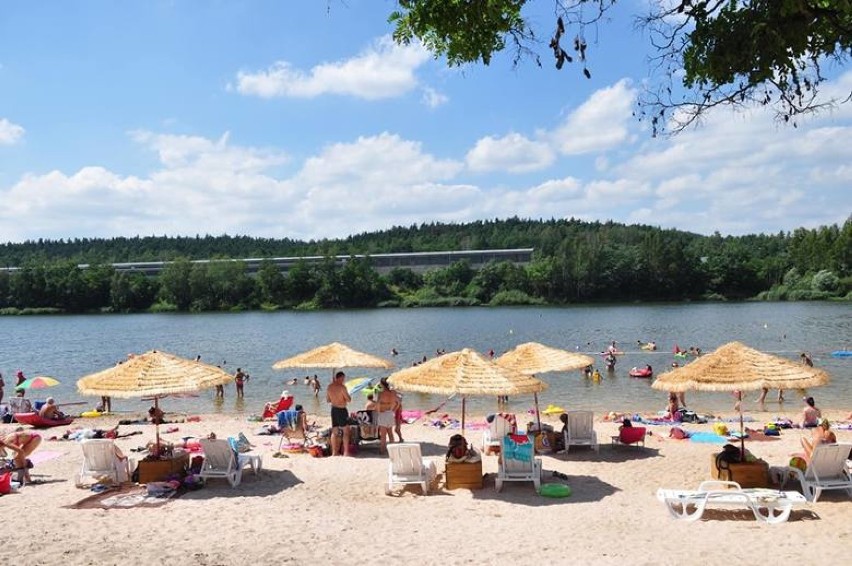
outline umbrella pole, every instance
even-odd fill
[[[742,409],[740,406],[740,415],[739,413],[740,421],[740,428],[741,450],[741,463],[746,461],[745,457],[744,430],[744,422]]]
[[[536,413],[536,419],[538,427],[538,431],[541,432],[541,427],[540,414],[538,401],[537,392],[535,392],[534,395],[534,401]]]
[[[461,432],[462,436],[464,436],[465,424],[465,410],[466,396],[462,396],[462,411],[461,428]]]
[[[159,422],[161,420],[157,416],[159,412],[158,407],[158,398],[156,395],[154,398],[155,415],[156,419],[155,426],[155,439],[157,458],[159,458],[161,453],[160,448]]]

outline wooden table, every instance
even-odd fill
[[[460,488],[471,489],[481,489],[483,485],[482,463],[481,460],[477,462],[446,462],[445,471],[445,484],[447,489],[456,489]]]
[[[171,475],[183,472],[189,465],[189,452],[183,452],[168,459],[152,460],[148,461],[142,460],[137,463],[138,477],[138,483],[143,484],[156,481],[162,481],[166,479]]]

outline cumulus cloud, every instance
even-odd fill
[[[21,126],[13,123],[3,117],[0,121],[0,145],[12,145],[21,140],[26,130]]]
[[[554,160],[554,153],[546,143],[531,140],[520,134],[511,133],[499,138],[487,136],[477,141],[475,145],[466,155],[467,166],[473,171],[479,172],[492,171],[506,171],[514,173],[528,172],[542,169],[552,164]]]
[[[632,109],[637,93],[628,79],[623,79],[613,85],[599,90],[593,94],[575,110],[571,112],[564,122],[551,133],[552,142],[564,155],[578,155],[607,150],[625,142],[629,136],[629,127],[632,120]]]
[[[240,94],[269,98],[281,97],[310,98],[328,94],[346,95],[371,100],[395,97],[410,91],[418,85],[415,70],[430,58],[428,52],[419,44],[404,46],[397,45],[389,36],[381,38],[363,52],[350,59],[320,64],[307,71],[299,69],[286,61],[277,61],[266,69],[253,72],[240,71],[237,75],[236,89]]]

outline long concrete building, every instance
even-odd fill
[[[341,255],[335,256],[335,261],[341,266],[352,258],[369,258],[373,267],[377,272],[385,274],[396,268],[409,269],[416,272],[423,272],[433,269],[447,267],[457,261],[467,261],[473,269],[478,269],[493,261],[507,261],[517,265],[526,265],[531,261],[534,248],[513,249],[446,251],[398,253]],[[256,273],[264,261],[271,261],[284,273],[300,261],[310,264],[322,263],[326,259],[323,255],[302,257],[256,258],[204,260],[194,260],[190,262],[200,264],[227,261],[237,261],[245,263],[247,273]],[[133,271],[152,276],[158,275],[169,262],[124,262],[110,264],[118,271]],[[8,267],[0,269],[0,271],[16,272],[19,268]],[[80,268],[86,269],[89,264],[80,264]]]

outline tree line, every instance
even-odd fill
[[[599,302],[769,299],[798,300],[852,299],[852,217],[843,224],[770,235],[708,236],[648,226],[566,220],[535,221],[512,218],[459,224],[429,223],[355,235],[343,239],[302,242],[237,236],[147,237],[101,239],[44,240],[0,244],[0,264],[20,269],[0,271],[0,313],[192,311],[295,308],[299,309],[485,305],[556,304]],[[523,266],[494,261],[477,270],[464,261],[422,273],[398,268],[383,276],[373,269],[369,254],[472,249],[502,249],[532,246],[535,250],[531,263]],[[298,261],[285,275],[269,260],[253,276],[242,261],[214,261],[235,258],[324,256],[321,262]],[[170,261],[157,276],[115,269],[109,264],[130,261]],[[334,255],[366,255],[337,263]],[[214,259],[208,263],[191,263],[197,259]]]

